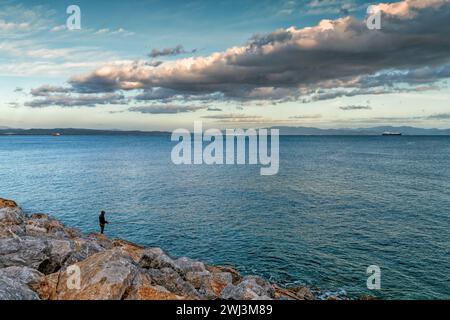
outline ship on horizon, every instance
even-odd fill
[[[384,132],[383,131],[382,136],[400,136],[403,134],[399,132],[390,132],[386,131],[388,132]]]

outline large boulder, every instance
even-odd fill
[[[105,249],[109,249],[113,248],[113,241],[111,241],[108,237],[103,234],[95,232],[91,232],[86,238],[93,241],[100,246]]]
[[[189,297],[180,296],[168,291],[165,287],[157,285],[153,285],[152,281],[149,275],[143,272],[139,272],[133,281],[132,285],[128,288],[123,297],[123,299],[128,300],[180,300],[189,299]]]
[[[194,286],[195,289],[203,296],[208,299],[215,299],[220,298],[222,290],[228,285],[232,283],[232,274],[225,272],[216,272],[212,273],[206,270],[204,271],[188,271],[185,275],[185,280]]]
[[[276,299],[287,300],[315,300],[316,298],[314,294],[309,288],[300,286],[298,287],[283,288],[276,285],[274,285],[275,291],[275,295]]]
[[[120,239],[114,239],[112,242],[112,246],[121,252],[125,255],[126,255],[133,259],[134,262],[139,263],[145,253],[146,249],[143,247],[128,241]]]
[[[184,275],[185,274],[189,272],[203,272],[207,271],[204,263],[199,261],[196,261],[186,257],[183,257],[179,258],[175,261],[176,269],[181,271]]]
[[[39,298],[38,294],[31,289],[38,284],[40,280],[43,276],[39,271],[26,267],[9,267],[7,268],[0,269],[0,300],[38,300]]]
[[[71,239],[82,236],[76,229],[67,228],[60,222],[58,220],[52,219],[46,214],[33,214],[30,218],[26,220],[25,224],[25,228],[27,235],[41,237],[43,236],[51,238],[64,239]]]
[[[241,274],[234,268],[230,266],[213,266],[210,265],[206,266],[207,270],[211,272],[212,273],[223,273],[223,272],[231,274],[232,278],[232,282],[233,284],[237,284],[242,281],[243,278]]]
[[[21,209],[18,207],[0,207],[0,223],[3,224],[8,224],[12,225],[13,224],[20,224],[24,222],[25,216]]]
[[[81,261],[95,254],[100,252],[105,251],[105,248],[95,240],[91,238],[78,237],[71,240],[73,250],[62,260],[60,260],[63,268]]]
[[[61,270],[56,274],[48,275],[41,283],[41,288],[39,291],[42,298],[54,300],[118,300],[122,298],[127,290],[132,284],[134,279],[138,272],[138,269],[131,258],[122,254],[119,250],[112,249],[95,254],[75,265],[80,270],[80,287],[76,289],[72,284],[74,273],[65,270]]]
[[[31,287],[38,285],[41,279],[45,275],[38,271],[38,270],[27,267],[13,266],[9,267],[0,269],[0,276],[5,276],[14,279],[23,283]]]
[[[176,270],[167,267],[160,269],[148,269],[147,274],[151,280],[152,284],[162,286],[166,288],[169,291],[177,295],[190,297],[192,299],[199,299],[204,298],[195,288],[192,284],[185,280]]]
[[[269,300],[275,298],[275,288],[268,282],[260,277],[256,276],[246,276],[240,283],[236,285],[230,284],[223,288],[221,294],[221,298],[229,300]]]
[[[0,239],[0,268],[3,268],[13,266],[27,266],[35,269],[39,269],[40,264],[48,258],[51,250],[47,241],[43,239],[25,236],[20,238],[6,238]]]
[[[6,238],[0,239],[0,268],[12,266],[27,266],[36,269],[45,274],[53,273],[66,266],[81,261],[94,254],[104,249],[93,241],[88,240],[81,238],[73,240],[74,241],[52,238],[24,236],[19,238]]]
[[[4,276],[0,276],[0,300],[39,300],[39,296],[33,291],[25,284],[17,281],[14,279]]]
[[[159,248],[149,248],[144,250],[141,254],[141,258],[139,264],[142,268],[149,269],[158,269],[169,268],[178,272],[182,272],[178,264],[161,249]]]
[[[4,199],[0,198],[0,238],[16,237],[21,236],[25,234],[25,230],[23,224],[25,220],[25,216],[21,209],[17,205],[14,201]]]

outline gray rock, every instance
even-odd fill
[[[45,214],[33,214],[25,223],[25,227],[27,235],[41,237],[43,236],[51,238],[64,239],[72,239],[72,234],[68,231],[72,231],[65,228],[64,225],[57,220],[51,219]]]
[[[20,238],[8,238],[0,239],[0,268],[12,266],[27,266],[31,268],[36,269],[45,274],[49,274],[57,271],[61,268],[77,262],[81,261],[103,249],[93,241],[79,239],[79,242],[52,238],[36,237],[25,236]]]
[[[200,298],[202,297],[192,284],[186,281],[180,276],[178,272],[170,268],[164,268],[160,269],[148,269],[147,274],[150,278],[153,284],[162,286],[171,292],[182,296],[186,296]]]
[[[27,267],[13,266],[1,269],[0,270],[0,277],[7,277],[18,281],[32,287],[38,284],[41,279],[44,275],[37,270]]]
[[[187,272],[184,278],[187,281],[193,285],[195,289],[197,289],[201,288],[204,283],[209,281],[211,279],[211,275],[210,272],[206,271],[201,271],[203,272]]]
[[[0,300],[38,300],[39,298],[38,294],[33,291],[30,287],[37,284],[40,280],[43,275],[36,270],[26,267],[7,267],[9,268],[0,269]]]
[[[95,254],[104,251],[106,249],[94,240],[89,238],[85,239],[86,238],[77,238],[73,240],[74,250],[68,255],[62,263],[62,267],[65,267],[74,264],[83,260]]]
[[[19,207],[2,207],[0,210],[0,238],[16,237],[25,235],[25,229],[23,223],[25,219],[25,215]]]
[[[151,269],[158,269],[169,268],[178,272],[182,270],[178,266],[173,259],[166,254],[159,248],[148,248],[143,251],[139,264],[142,268]]]
[[[3,268],[11,266],[27,266],[37,270],[40,264],[45,260],[49,258],[50,248],[47,241],[43,239],[25,236],[21,238],[8,238],[0,239],[0,268]]]
[[[19,207],[2,207],[4,208],[0,208],[0,223],[3,224],[19,224],[23,223],[25,219],[25,215]]]
[[[10,278],[4,276],[0,276],[0,300],[39,300],[39,296],[33,291],[25,284]]]
[[[121,299],[132,284],[134,279],[139,271],[131,258],[122,255],[121,251],[112,249],[95,254],[84,260],[76,264],[80,271],[80,288],[70,286],[72,273],[62,270],[54,274],[45,276],[49,283],[53,283],[52,279],[57,277],[57,282],[53,284],[46,295],[48,299],[61,300],[117,300]]]
[[[256,276],[247,276],[237,285],[229,284],[222,290],[221,297],[228,300],[262,300],[273,299],[275,295],[275,290],[271,284],[265,280],[260,277]]]
[[[207,272],[206,268],[203,262],[196,261],[186,257],[181,257],[176,260],[175,263],[178,269],[182,271],[185,274],[189,272]]]

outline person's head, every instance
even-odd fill
[[[103,209],[100,213],[101,215],[105,215],[105,211]]]

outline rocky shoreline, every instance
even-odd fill
[[[79,230],[67,227],[57,220],[51,218],[47,215],[38,213],[27,216],[14,201],[0,198],[0,300],[192,300],[209,300],[214,299],[237,300],[267,300],[271,299],[308,300],[316,299],[315,295],[306,287],[283,288],[258,276],[241,276],[233,267],[209,265],[186,257],[172,258],[159,248],[146,248],[121,239],[110,239],[98,233],[83,235]]]

